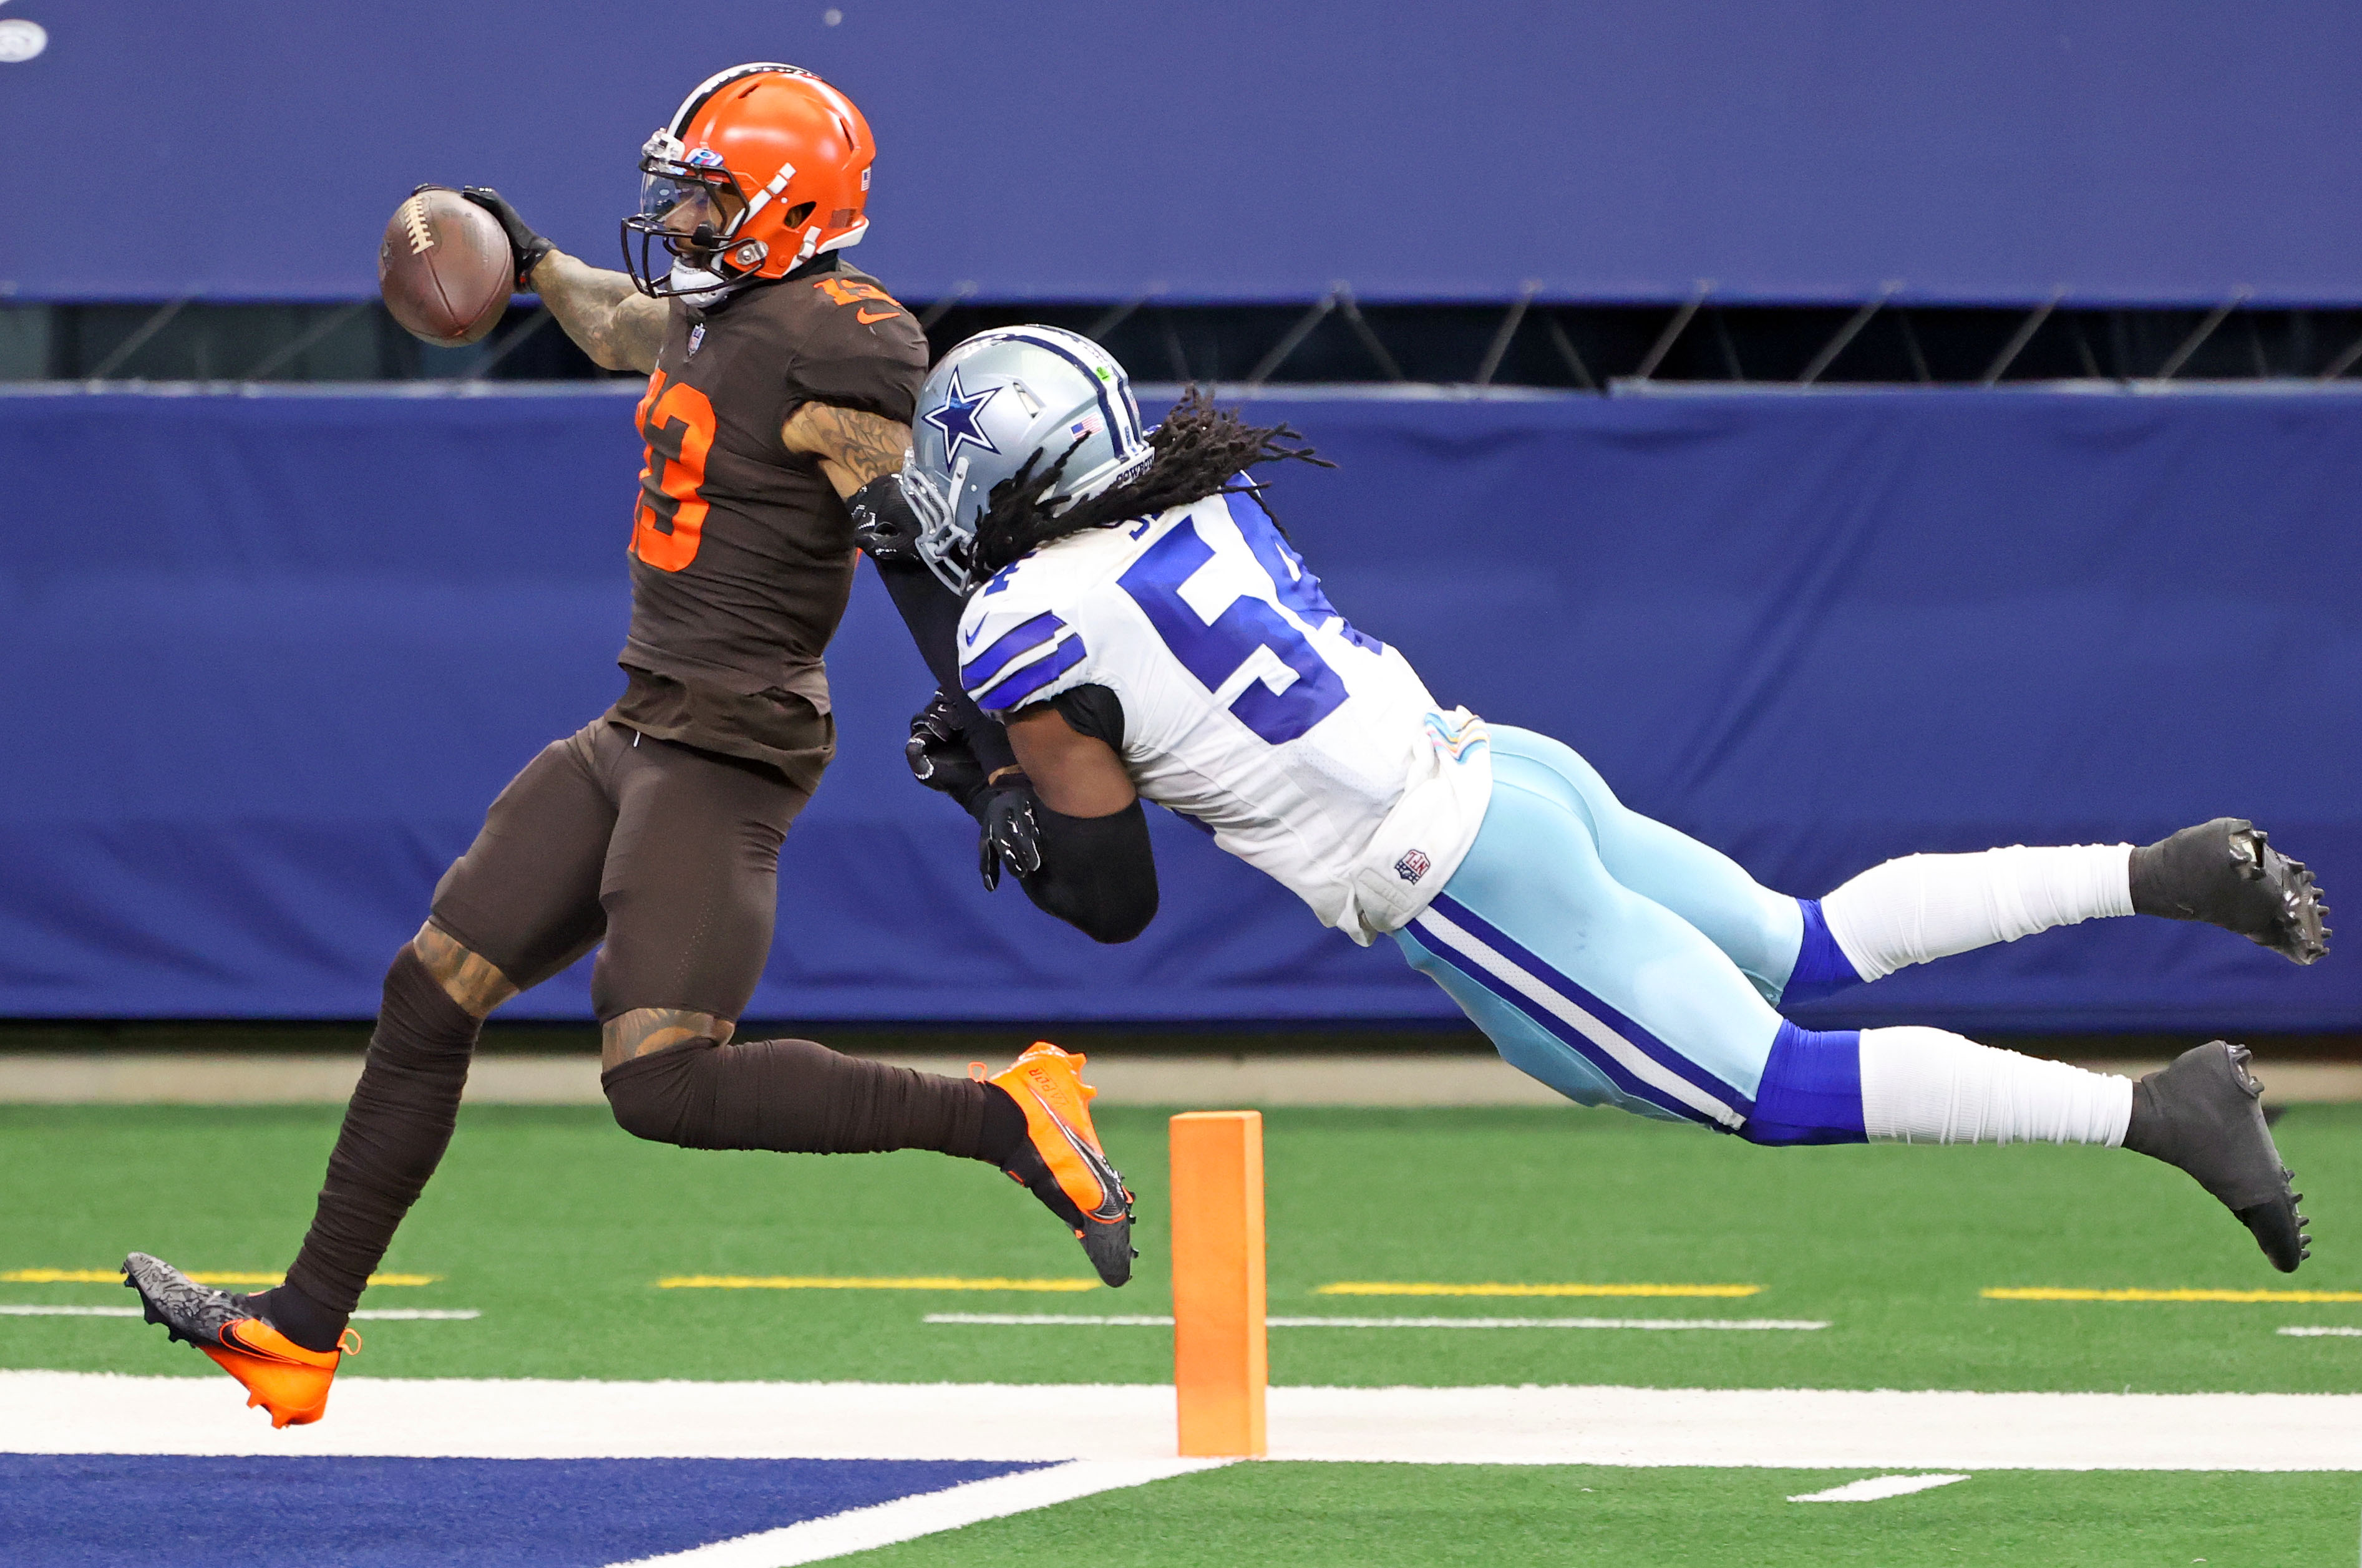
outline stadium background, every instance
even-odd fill
[[[1119,1297],[1093,1288],[1069,1239],[983,1168],[914,1154],[826,1160],[682,1152],[623,1136],[600,1099],[580,974],[524,998],[490,1028],[449,1157],[397,1241],[330,1421],[274,1434],[205,1364],[124,1314],[113,1263],[130,1246],[259,1284],[301,1235],[386,965],[505,777],[617,690],[636,382],[596,370],[529,298],[472,349],[425,348],[375,303],[372,257],[387,213],[419,181],[494,183],[569,252],[611,265],[640,142],[695,80],[742,59],[792,60],[844,85],[879,138],[874,236],[856,252],[946,346],[984,325],[1038,317],[1103,336],[1162,406],[1192,378],[1299,428],[1342,466],[1284,476],[1273,502],[1348,615],[1405,650],[1441,696],[1573,741],[1633,801],[1807,894],[1896,852],[2157,835],[2218,812],[2254,815],[2343,902],[2362,881],[2361,214],[2352,200],[2362,15],[2337,5],[1781,3],[947,6],[898,2],[154,6],[121,0],[0,0],[0,601],[9,635],[0,828],[0,1555],[51,1568],[212,1563],[576,1568],[717,1541],[708,1563],[778,1564],[741,1537],[897,1496],[923,1513],[951,1480],[1043,1459],[1171,1463],[1170,1420],[1092,1424],[1152,1404],[1172,1372],[1164,1115],[1175,1106],[1267,1106],[1275,1461],[1135,1486],[891,1547],[871,1562],[1157,1568],[1343,1562],[2291,1563],[2353,1551],[2362,1106],[2362,970],[2350,943],[2302,971],[2215,930],[2107,921],[1906,973],[1800,1014],[1811,1025],[1924,1021],[2055,1055],[2134,1065],[2220,1032],[2255,1044],[2322,1243],[2291,1281],[2179,1172],[2086,1148],[1763,1150],[1562,1103],[1508,1070],[1392,952],[1360,950],[1169,818],[1156,823],[1164,913],[1138,944],[1102,949],[975,881],[971,827],[905,777],[899,746],[925,677],[866,571],[831,660],[843,750],[787,849],[778,943],[751,1022],[950,1069],[1044,1033],[1092,1052],[1100,1130],[1140,1194],[1140,1275]],[[1925,1494],[1791,1508],[1873,1467],[1977,1472]],[[1818,1399],[1888,1400],[1912,1441],[1809,1415]],[[1337,1397],[1352,1430],[1331,1450],[1306,1437],[1303,1399]],[[1726,1431],[1695,1400],[1762,1398],[1763,1425]],[[1960,1401],[2014,1410],[1963,1458]]]
[[[1196,6],[1138,11],[718,5],[657,27],[637,12],[431,5],[369,15],[104,7],[49,14],[46,49],[0,70],[0,129],[26,156],[2,169],[0,441],[17,518],[6,575],[17,664],[0,805],[0,1012],[21,1018],[354,1018],[497,786],[539,746],[609,701],[627,598],[618,550],[635,459],[624,379],[597,374],[526,300],[477,348],[422,350],[369,303],[382,214],[420,179],[497,183],[568,249],[606,261],[640,139],[697,74],[741,56],[793,58],[847,87],[880,138],[873,236],[857,254],[949,343],[981,323],[1036,313],[1102,332],[1147,383],[1200,378],[1297,425],[1344,466],[1286,479],[1275,501],[1350,616],[1405,649],[1443,698],[1569,739],[1640,807],[1730,849],[1767,882],[1809,895],[1894,852],[2156,835],[2218,812],[2257,817],[2337,887],[2362,881],[2362,624],[2351,513],[2362,450],[2362,227],[2345,183],[2361,114],[2344,82],[2362,23],[2335,6],[2276,7],[2270,24],[2106,4],[1991,7]],[[963,817],[900,777],[897,739],[925,683],[867,576],[832,657],[844,747],[788,850],[778,942],[756,1013],[797,1020],[1315,1022],[1449,1019],[1449,1003],[1383,950],[1361,953],[1193,835],[1160,830],[1165,913],[1133,948],[1105,951],[974,886]],[[1815,1010],[1816,1024],[1918,1019],[1987,1033],[2362,1030],[2362,970],[2342,956],[2292,979],[2270,957],[2141,922],[1970,956]],[[512,1016],[580,1017],[579,972],[518,1003]]]

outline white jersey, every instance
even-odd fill
[[[1296,891],[1321,918],[1363,944],[1409,923],[1450,878],[1476,836],[1491,795],[1491,766],[1484,725],[1464,709],[1440,710],[1402,654],[1355,630],[1330,607],[1316,579],[1251,495],[1213,496],[1153,518],[1058,539],[1002,570],[968,599],[960,625],[961,684],[986,711],[1005,715],[1086,684],[1110,688],[1124,713],[1122,759],[1139,794],[1209,828],[1220,845]]]

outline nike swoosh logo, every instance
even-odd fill
[[[1105,1224],[1128,1217],[1121,1180],[1110,1164],[1065,1122],[1038,1091],[1028,1090],[1103,1191],[1100,1203],[1087,1214],[1087,1218]]]
[[[962,634],[965,642],[972,648],[982,629],[980,621],[976,628]]]
[[[901,313],[890,310],[879,312],[874,314],[865,308],[856,311],[856,320],[863,324],[870,324],[889,319]]]

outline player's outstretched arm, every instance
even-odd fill
[[[593,361],[608,370],[653,371],[668,322],[668,307],[663,302],[640,294],[625,273],[594,268],[554,248],[539,258],[529,275],[530,284],[567,334]]]
[[[1155,914],[1158,899],[1153,858],[1142,806],[1119,755],[1105,740],[1078,733],[1056,708],[1043,705],[1009,718],[1009,738],[1039,800],[1034,815],[1041,861],[1037,869],[1019,877],[1032,902],[1101,942],[1129,941],[1145,928]]]
[[[641,294],[625,273],[594,268],[564,253],[526,224],[512,203],[490,187],[464,187],[460,194],[494,216],[509,238],[519,292],[537,292],[568,335],[598,364],[606,369],[653,371],[668,319],[668,306]]]

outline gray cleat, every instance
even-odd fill
[[[2213,924],[2237,933],[2304,966],[2316,961],[2328,951],[2327,907],[2321,903],[2317,884],[2306,866],[2270,847],[2268,834],[2246,819],[2223,817],[2180,830],[2156,844],[2135,850],[2131,858],[2130,883],[2135,913]]]
[[[119,1271],[142,1301],[146,1321],[166,1327],[171,1340],[204,1347],[224,1345],[223,1330],[231,1323],[256,1318],[246,1295],[210,1288],[192,1280],[172,1266],[144,1253],[129,1253]]]
[[[2292,1273],[2310,1254],[2305,1217],[2296,1209],[2302,1197],[2291,1190],[2291,1174],[2280,1160],[2261,1105],[2262,1086],[2247,1070],[2247,1048],[2217,1041],[2188,1050],[2165,1069],[2144,1076],[2134,1086],[2132,1115],[2123,1146],[2175,1166],[2190,1174],[2248,1228],[2274,1267]]]

